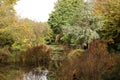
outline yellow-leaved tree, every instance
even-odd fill
[[[94,11],[95,11],[97,15],[101,15],[103,17],[104,21],[104,23],[103,27],[100,31],[101,37],[107,41],[110,49],[111,48],[112,48],[116,50],[120,50],[120,37],[119,39],[120,35],[120,0],[93,0],[94,2]]]

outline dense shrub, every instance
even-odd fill
[[[111,69],[111,70],[106,71],[103,75],[103,79],[106,80],[120,80],[120,55],[118,54],[119,55],[114,54],[114,55],[111,56],[115,59],[113,59],[114,61],[114,65]]]
[[[97,54],[100,55],[98,54],[106,55],[108,52],[107,47],[107,43],[103,40],[94,40],[88,44],[88,52],[93,54]]]
[[[39,45],[41,46],[37,46],[30,48],[28,48],[26,52],[21,54],[19,58],[21,60],[19,61],[23,63],[22,64],[26,63],[28,65],[40,66],[39,65],[41,66],[48,67],[50,59],[50,56],[51,50],[48,46],[44,45]]]
[[[61,80],[102,80],[102,76],[112,65],[111,57],[110,56],[107,51],[107,47],[105,42],[101,40],[96,40],[90,43],[87,51],[83,53],[82,52],[76,53],[78,54],[75,58],[75,56],[69,58],[69,57],[65,59],[63,63],[58,72],[58,75],[57,75],[60,79]],[[77,54],[73,54],[71,55],[75,55]]]
[[[3,63],[8,62],[8,59],[10,55],[9,47],[5,47],[1,49],[0,50],[0,63]]]

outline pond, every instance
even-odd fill
[[[47,78],[48,70],[46,69],[47,70],[43,70],[40,68],[36,68],[31,71],[25,74],[24,75],[23,80],[49,80]]]
[[[40,67],[33,67],[35,68],[31,67],[21,67],[18,65],[11,64],[9,65],[1,65],[0,63],[0,80],[48,80],[48,75],[49,71],[46,69],[44,69]]]

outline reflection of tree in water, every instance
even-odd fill
[[[45,70],[35,69],[26,74],[25,75],[23,79],[24,80],[47,80],[47,78],[48,70]]]

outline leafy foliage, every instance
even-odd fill
[[[7,46],[11,46],[14,42],[14,40],[11,34],[5,31],[4,32],[0,32],[0,47],[3,47],[9,45]]]
[[[120,33],[120,9],[119,11],[120,7],[120,1],[118,0],[97,0],[95,3],[95,11],[97,15],[102,15],[104,18],[104,25],[102,29],[101,30],[101,34],[102,38],[106,40],[108,42],[109,46],[110,47],[116,50],[120,50],[120,46],[119,48],[120,42],[119,44],[120,38],[119,39]]]
[[[67,43],[68,44],[79,44],[84,43],[82,44],[86,43],[85,44],[89,42],[90,40],[95,39],[100,38],[98,33],[96,32],[103,26],[102,17],[100,16],[98,16],[94,13],[92,5],[90,3],[82,1],[83,0],[73,0],[75,1],[71,0],[62,0],[58,1],[58,3],[56,3],[55,11],[53,11],[49,18],[48,22],[51,27],[51,28],[55,34],[57,34],[62,32],[64,34],[63,38],[60,39],[64,41],[63,42]]]
[[[82,0],[59,0],[56,4],[55,9],[56,10],[51,13],[53,14],[50,14],[50,18],[49,18],[48,22],[51,27],[51,28],[55,34],[59,34],[61,31],[61,26],[66,24],[70,24],[70,21],[73,15],[74,15],[74,11],[75,11],[78,5],[79,7],[82,2]]]
[[[85,29],[85,30],[82,28],[78,26],[63,26],[63,30],[62,28],[64,35],[61,39],[62,39],[64,43],[69,44],[73,44],[78,45],[79,44],[80,45],[85,44],[92,41],[92,40],[100,38],[98,33],[95,31],[91,29]]]
[[[13,6],[16,2],[18,0],[0,0],[0,28],[3,28],[13,25],[15,21],[15,12]]]

